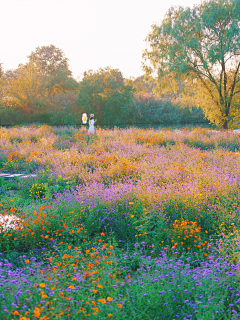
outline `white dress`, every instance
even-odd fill
[[[94,119],[90,119],[92,120],[89,120],[89,128],[88,133],[94,134],[95,133],[94,124],[95,120]]]

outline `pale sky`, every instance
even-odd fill
[[[145,39],[151,30],[151,25],[160,23],[168,9],[173,5],[178,6],[190,7],[201,2],[201,0],[0,0],[0,61],[3,65],[4,71],[17,68],[19,64],[27,62],[27,56],[39,46],[46,46],[52,44],[61,49],[69,60],[69,65],[74,77],[77,79],[82,76],[83,72],[90,69],[95,70],[109,66],[120,70],[125,78],[137,77],[143,74],[141,67],[142,53],[146,46]]]

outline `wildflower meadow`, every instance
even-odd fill
[[[176,130],[168,129],[157,131],[132,127],[125,129],[98,129],[94,135],[88,135],[85,127],[53,127],[45,125],[32,125],[9,128],[0,127],[0,173],[17,173],[36,174],[36,177],[8,179],[0,178],[0,320],[101,319],[134,320],[175,319],[209,320],[240,319],[240,133],[232,130],[220,131],[200,128]]]

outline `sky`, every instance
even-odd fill
[[[151,31],[151,24],[160,24],[168,9],[173,6],[193,7],[194,4],[199,4],[202,0],[84,0],[0,0],[0,28],[1,32],[0,43],[0,61],[3,65],[4,71],[17,68],[20,63],[28,62],[27,56],[31,54],[37,47],[53,45],[62,50],[68,59],[70,69],[75,79],[80,80],[84,71],[95,70],[109,66],[122,72],[124,78],[137,77],[144,74],[141,66],[143,50],[147,47],[145,39]]]

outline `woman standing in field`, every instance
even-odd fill
[[[94,114],[90,114],[89,124],[89,128],[88,133],[93,134],[95,133],[94,123],[98,120],[94,120]]]

